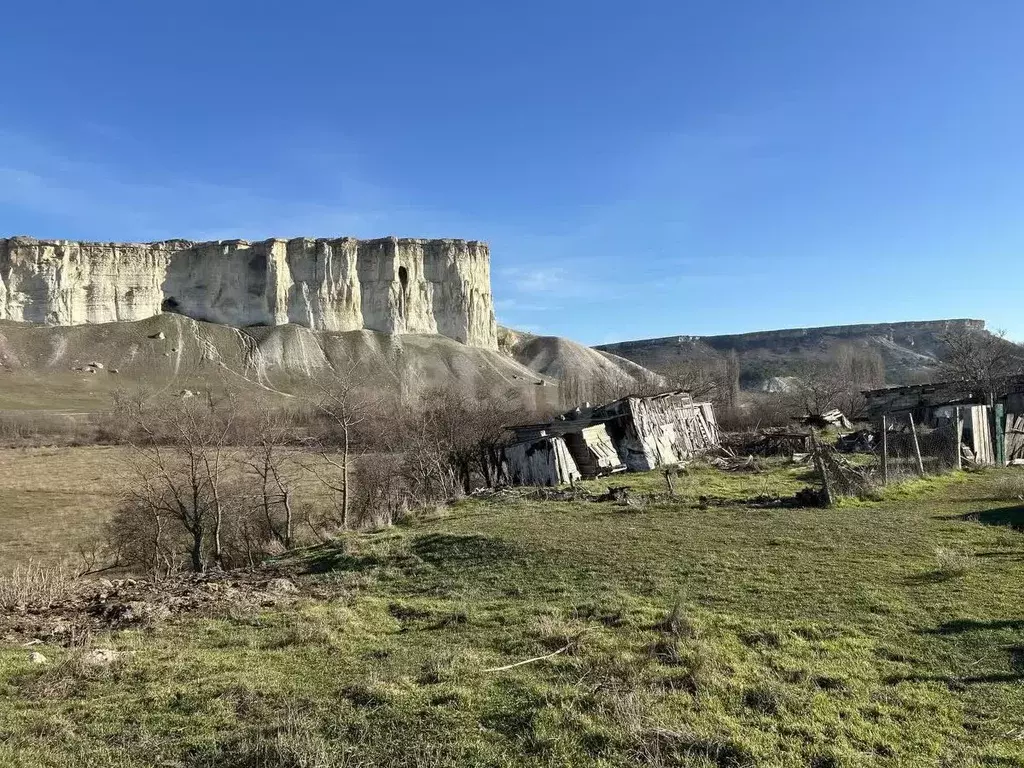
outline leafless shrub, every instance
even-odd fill
[[[414,509],[439,506],[480,486],[492,486],[503,481],[500,453],[506,426],[529,417],[519,397],[480,392],[476,399],[451,390],[435,389],[413,404],[370,397],[361,390],[357,364],[323,384],[317,400],[301,412],[309,430],[296,440],[292,416],[258,403],[241,408],[232,395],[157,398],[141,393],[118,393],[110,419],[110,436],[130,446],[122,503],[108,531],[108,550],[127,566],[146,570],[156,579],[177,571],[250,566],[313,537],[322,541],[345,529],[389,525]]]
[[[252,543],[274,540],[286,549],[292,548],[295,535],[295,516],[294,509],[296,488],[304,469],[289,446],[289,424],[276,412],[264,407],[251,421],[246,447],[240,457],[244,478],[253,481],[253,489],[248,500],[248,510],[238,528],[244,536],[249,551],[248,560],[252,561]]]
[[[15,566],[12,570],[0,576],[0,607],[9,610],[20,606],[31,609],[41,609],[48,608],[66,598],[74,588],[75,572],[63,563],[46,565],[30,560],[27,564]]]
[[[947,577],[964,576],[974,568],[974,558],[970,554],[962,553],[946,547],[936,547],[935,554],[937,567],[936,572],[942,576]]]
[[[399,521],[407,514],[409,506],[409,497],[402,476],[402,458],[393,452],[363,457],[356,465],[355,484],[357,495],[356,505],[358,519],[373,527],[387,526]]]
[[[122,551],[143,553],[147,560],[134,563],[149,569],[155,577],[176,567],[180,559],[182,540],[187,546],[188,563],[193,571],[203,571],[212,566],[228,567],[230,552],[226,545],[228,527],[238,520],[239,489],[230,479],[232,456],[228,440],[236,409],[231,399],[174,399],[153,405],[140,401],[127,404],[132,434],[145,438],[133,443],[126,464],[127,481],[124,486],[122,505],[116,519],[136,534],[126,541],[122,539]],[[115,528],[112,535],[121,536]]]
[[[93,422],[74,416],[56,413],[21,411],[0,411],[0,445],[14,447],[27,447],[49,445],[71,446],[91,444],[102,441],[102,437]]]
[[[1004,501],[1020,501],[1024,500],[1024,473],[1016,472],[1012,474],[1001,477],[995,486],[993,496],[993,500]]]
[[[353,527],[352,510],[353,493],[351,481],[354,454],[358,452],[357,436],[359,428],[382,415],[382,399],[369,396],[360,386],[360,366],[358,361],[352,361],[346,371],[320,383],[320,390],[315,406],[325,418],[325,428],[317,438],[319,461],[305,465],[328,491],[337,511],[336,524],[343,530]]]

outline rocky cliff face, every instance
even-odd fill
[[[497,349],[497,332],[490,286],[488,245],[475,241],[383,238],[363,241],[351,238],[205,242],[171,241],[143,244],[46,241],[17,237],[0,240],[0,319],[59,325],[141,320],[164,312],[175,312],[197,319],[241,327],[292,323],[319,330],[344,331],[364,329],[394,333],[439,334],[473,346]]]

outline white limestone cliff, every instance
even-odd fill
[[[56,325],[71,325],[140,320],[169,310],[198,319],[240,327],[292,323],[319,330],[342,331],[365,329],[394,333],[439,334],[473,346],[497,349],[497,329],[490,286],[489,250],[485,243],[474,241],[383,238],[368,241],[351,238],[205,242],[171,241],[143,244],[95,243],[15,237],[0,240],[0,319]]]

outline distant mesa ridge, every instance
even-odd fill
[[[950,330],[962,329],[985,333],[985,320],[957,319],[810,327],[710,336],[682,335],[622,342],[598,346],[599,350],[626,358],[655,371],[668,373],[683,362],[719,359],[722,355],[735,353],[739,357],[742,384],[749,388],[758,388],[773,377],[800,376],[807,366],[825,362],[843,346],[868,350],[881,356],[889,383],[912,381],[934,369],[942,353],[944,335]]]
[[[170,240],[147,243],[84,242],[20,237],[0,238],[0,319],[54,325],[73,325],[141,320],[167,311],[237,327],[294,324],[325,331],[371,330],[397,334],[437,334],[477,347],[497,349],[497,330],[490,284],[490,258],[488,244],[476,240],[403,238],[390,237],[364,240],[348,237],[208,241]]]
[[[627,341],[599,345],[595,348],[613,352],[631,348],[700,342],[718,348],[743,347],[744,343],[759,344],[766,342],[793,340],[803,340],[816,336],[836,338],[909,334],[929,332],[942,333],[955,328],[984,331],[986,327],[986,320],[959,318],[957,319],[856,324],[797,328],[749,332],[740,334],[700,335],[679,335]]]

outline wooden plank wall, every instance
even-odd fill
[[[536,441],[519,443],[506,446],[504,452],[508,476],[513,485],[540,486],[555,486],[570,483],[580,478],[580,473],[570,452],[563,439],[559,437],[546,437]]]
[[[1024,413],[1008,413],[1006,416],[1005,433],[1006,449],[1006,455],[1007,461],[1024,460]]]

